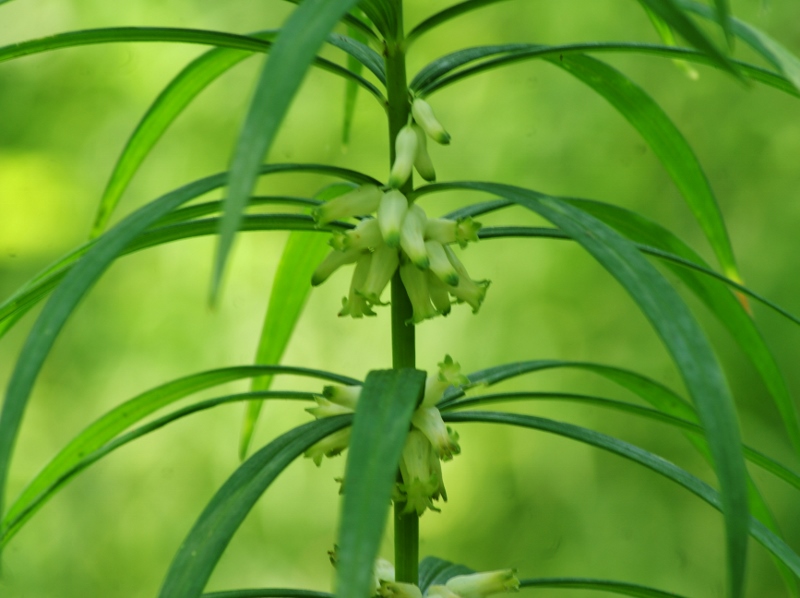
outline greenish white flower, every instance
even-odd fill
[[[429,268],[430,262],[423,236],[425,225],[427,218],[423,209],[416,204],[412,204],[407,211],[401,227],[400,238],[400,246],[414,265],[423,270]]]
[[[391,581],[384,581],[380,583],[379,594],[382,598],[423,598],[420,590],[415,584]]]
[[[435,405],[442,397],[446,389],[451,386],[458,387],[466,386],[470,383],[468,378],[460,372],[460,363],[454,361],[450,355],[446,355],[443,362],[438,363],[438,373],[429,375],[426,379],[426,383],[423,401],[421,407],[430,407]]]
[[[423,179],[430,182],[436,181],[436,173],[431,159],[427,149],[427,142],[425,133],[417,124],[411,126],[417,136],[417,147],[416,156],[414,162],[414,167]]]
[[[465,247],[469,241],[478,242],[478,232],[482,225],[470,217],[466,217],[457,220],[453,220],[444,218],[433,219],[429,219],[426,224],[425,235],[426,240],[437,241],[444,244],[458,243],[461,248]]]
[[[352,249],[373,249],[383,242],[383,238],[377,220],[373,218],[367,218],[360,221],[356,227],[350,230],[344,231],[333,231],[333,235],[329,242],[332,247],[340,251],[346,251]]]
[[[485,297],[486,291],[489,285],[489,281],[473,281],[470,277],[466,269],[457,257],[450,247],[444,246],[445,251],[449,260],[454,267],[459,276],[459,281],[458,285],[449,289],[450,294],[456,297],[459,302],[467,302],[473,309],[473,313],[477,313]]]
[[[444,282],[429,269],[425,273],[431,300],[436,310],[445,317],[451,312],[451,304],[448,287]]]
[[[343,304],[342,308],[338,314],[341,317],[349,315],[354,318],[360,318],[364,316],[374,316],[376,315],[366,298],[359,293],[358,289],[362,288],[366,282],[371,267],[373,256],[369,253],[365,253],[357,261],[352,278],[348,297],[343,298]]]
[[[440,242],[434,241],[427,241],[423,244],[429,258],[430,269],[437,277],[450,286],[454,286],[458,285],[459,279],[459,275],[448,258],[443,246]]]
[[[305,451],[304,456],[312,459],[318,467],[321,463],[323,456],[332,457],[338,455],[346,449],[349,445],[351,433],[351,428],[347,427],[332,434],[318,442]]]
[[[312,216],[319,227],[335,220],[372,213],[377,209],[382,193],[381,189],[374,185],[368,184],[362,186],[322,204],[312,211]]]
[[[439,411],[436,407],[421,407],[414,412],[411,422],[413,426],[420,430],[430,442],[439,459],[446,460],[451,460],[453,456],[460,453],[460,447],[458,444],[458,435],[445,425]]]
[[[399,131],[395,140],[395,159],[392,166],[388,182],[389,186],[393,188],[398,188],[404,184],[408,179],[417,155],[418,146],[417,135],[410,125],[407,125]]]
[[[356,288],[355,292],[359,294],[363,297],[370,303],[374,305],[381,305],[380,296],[391,279],[399,264],[399,258],[397,250],[393,249],[386,245],[382,245],[372,254],[372,258],[367,276],[362,288]]]
[[[353,410],[338,404],[334,403],[323,397],[313,397],[317,404],[317,407],[307,408],[306,411],[318,419],[345,414],[351,414]]]
[[[425,101],[417,97],[412,103],[411,110],[414,121],[435,141],[441,144],[446,145],[450,143],[450,136],[441,124],[436,118],[430,105]]]
[[[382,582],[395,582],[395,569],[391,562],[382,558],[375,559],[376,560],[373,572],[375,580],[375,589],[379,591]]]
[[[446,582],[446,587],[462,598],[482,598],[492,594],[518,591],[520,584],[514,569],[500,570],[453,577]]]
[[[400,266],[400,276],[409,298],[413,310],[413,314],[411,320],[406,322],[407,325],[412,323],[416,324],[426,319],[435,317],[438,313],[431,302],[430,295],[427,284],[426,273],[420,270],[410,262]]]
[[[330,401],[354,411],[363,388],[361,385],[348,385],[344,386],[338,385],[328,385],[323,388],[323,396]]]
[[[395,248],[399,246],[400,242],[400,237],[402,224],[409,207],[407,198],[400,192],[395,189],[392,189],[383,194],[377,209],[377,218],[381,233],[386,244],[390,247]]]
[[[322,283],[335,271],[342,266],[356,262],[362,256],[363,251],[359,249],[353,249],[346,251],[339,251],[334,249],[326,256],[313,273],[311,282],[312,286],[316,286]]]
[[[407,436],[400,465],[402,481],[401,489],[405,503],[404,513],[416,512],[420,516],[427,509],[438,511],[431,500],[442,495],[441,471],[438,457],[434,454],[432,445],[421,431],[412,429]]]

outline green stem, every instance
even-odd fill
[[[395,0],[395,8],[397,20],[397,30],[394,36],[386,41],[385,60],[387,79],[387,90],[389,125],[390,165],[395,161],[395,139],[398,133],[408,122],[410,106],[405,63],[402,0]],[[411,304],[398,272],[394,275],[391,285],[392,343],[393,368],[415,368],[415,330],[413,325],[405,324],[412,319],[413,312]],[[405,503],[395,502],[394,510],[395,566],[397,581],[418,584],[419,543],[419,519],[417,513],[404,514]],[[413,182],[410,177],[400,190],[407,195],[413,188]]]

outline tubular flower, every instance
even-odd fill
[[[405,196],[397,190],[393,189],[384,193],[377,210],[377,219],[384,242],[390,247],[395,248],[399,246],[401,234],[401,228],[408,209],[408,202]]]
[[[399,264],[399,257],[397,251],[384,244],[372,254],[372,258],[368,273],[364,283],[360,289],[356,287],[355,292],[362,296],[372,305],[381,305],[380,296],[391,279]]]
[[[433,452],[433,448],[422,432],[412,429],[408,435],[400,464],[401,475],[403,482],[400,488],[406,505],[404,511],[408,513],[415,512],[421,516],[427,508],[438,512],[432,501],[433,498],[438,498],[440,494],[440,477],[433,466],[434,460],[438,463],[438,459]]]
[[[342,406],[354,411],[362,390],[362,385],[356,385],[342,386],[334,385],[330,385],[323,388],[323,396],[331,402]]]
[[[437,373],[429,375],[426,379],[426,383],[423,401],[420,407],[429,407],[433,406],[441,400],[446,389],[451,386],[458,387],[468,386],[470,383],[469,379],[460,372],[460,364],[454,361],[450,355],[446,355],[443,362],[438,363],[439,368]]]
[[[459,302],[467,302],[473,309],[473,313],[477,313],[485,297],[486,291],[489,285],[489,281],[473,281],[469,276],[465,268],[450,247],[444,247],[446,253],[449,260],[455,269],[459,276],[459,281],[458,285],[451,289],[450,293],[456,297]]]
[[[312,276],[311,285],[316,286],[324,282],[335,270],[344,265],[356,262],[361,257],[363,252],[358,249],[353,249],[346,251],[332,250],[318,266]]]
[[[462,598],[482,598],[492,594],[518,591],[520,583],[514,569],[501,570],[464,575],[454,577],[446,582],[446,587]]]
[[[440,243],[445,244],[458,243],[461,248],[465,247],[469,241],[478,242],[478,236],[477,235],[482,225],[478,222],[474,221],[470,216],[456,220],[446,219],[429,219],[426,224],[425,233],[426,240],[438,241]]]
[[[413,123],[412,127],[417,137],[417,147],[416,156],[414,162],[414,167],[423,179],[429,182],[434,182],[436,179],[436,173],[431,159],[428,153],[426,136],[423,130],[417,125]]]
[[[374,185],[369,184],[360,186],[352,191],[324,203],[312,211],[312,215],[317,225],[322,226],[335,220],[355,216],[368,214],[376,210],[382,194],[380,188]]]
[[[334,433],[313,445],[305,451],[304,456],[312,459],[318,467],[321,463],[323,456],[331,457],[339,455],[348,447],[351,434],[351,428],[347,427]]]
[[[436,118],[430,105],[420,98],[416,98],[412,103],[411,110],[414,121],[425,131],[425,133],[438,143],[445,145],[450,143],[450,136],[441,124]]]
[[[436,407],[423,407],[416,410],[412,417],[412,425],[418,429],[424,434],[431,444],[438,457],[443,460],[451,460],[453,456],[460,453],[460,447],[458,444],[458,435],[445,425],[439,411]]]
[[[449,296],[448,288],[430,269],[425,273],[431,300],[436,310],[445,317],[451,312],[451,304]]]
[[[343,406],[332,402],[324,397],[313,397],[318,406],[311,408],[307,408],[306,411],[318,419],[338,415],[353,413],[352,409]]]
[[[400,245],[412,263],[423,271],[429,267],[430,262],[423,235],[427,218],[423,209],[414,203],[408,209],[402,224],[400,235]]]
[[[364,316],[376,316],[368,301],[358,291],[359,288],[363,287],[367,279],[371,266],[373,256],[369,252],[360,257],[356,264],[350,287],[349,296],[343,299],[343,304],[342,308],[338,314],[340,317],[349,315],[354,318],[360,318]]]
[[[383,242],[383,238],[377,220],[373,218],[368,218],[363,220],[353,229],[344,232],[340,231],[334,231],[329,243],[334,249],[341,251],[346,251],[352,249],[373,249]]]
[[[381,598],[423,598],[419,587],[413,584],[393,581],[382,581],[378,592]]]
[[[391,188],[398,188],[406,182],[411,174],[411,170],[417,156],[418,144],[417,135],[410,125],[406,125],[398,133],[395,140],[395,159],[391,169],[388,183]]]
[[[406,263],[400,267],[400,276],[409,298],[413,309],[413,314],[411,320],[406,322],[407,325],[412,323],[416,324],[426,319],[434,317],[439,313],[431,303],[430,294],[428,289],[426,275],[411,263]]]
[[[381,582],[395,582],[395,569],[391,562],[382,558],[377,558],[373,570],[375,582],[375,587],[376,591],[380,589]]]
[[[426,241],[424,245],[429,257],[430,267],[431,271],[441,280],[450,286],[457,286],[459,282],[459,275],[448,258],[446,253],[442,244],[436,241]]]
[[[456,594],[444,585],[433,585],[429,586],[426,592],[426,598],[462,598],[457,594]]]

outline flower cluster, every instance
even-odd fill
[[[448,355],[440,365],[438,372],[427,377],[423,400],[412,416],[412,428],[407,438],[400,463],[402,482],[395,487],[394,500],[405,503],[406,512],[416,512],[419,516],[427,509],[438,511],[432,501],[440,499],[446,501],[447,497],[443,481],[440,461],[448,461],[460,452],[457,433],[445,425],[439,411],[435,406],[449,386],[465,386],[470,382],[460,371],[460,366]],[[318,419],[331,416],[354,412],[361,390],[361,386],[326,386],[321,396],[315,398],[317,405],[306,410]],[[304,454],[319,466],[324,456],[337,456],[349,446],[351,428],[345,428],[325,438],[308,449]]]
[[[495,571],[456,576],[451,578],[443,585],[433,585],[428,588],[425,594],[425,598],[483,598],[493,594],[518,591],[520,583],[513,569]],[[413,584],[381,580],[379,593],[382,598],[423,598],[419,587]]]
[[[397,269],[412,304],[413,314],[408,324],[415,324],[440,314],[445,316],[450,312],[452,296],[458,303],[466,302],[477,312],[484,298],[489,281],[473,281],[451,247],[454,243],[463,248],[469,241],[477,241],[480,224],[468,217],[456,220],[441,218],[429,219],[422,207],[410,202],[398,189],[408,180],[413,166],[425,180],[435,180],[435,172],[426,148],[426,133],[439,143],[449,143],[449,137],[433,115],[429,105],[417,98],[412,105],[412,113],[415,121],[402,129],[396,137],[396,156],[389,178],[389,189],[383,189],[375,185],[363,185],[316,208],[312,214],[318,227],[343,218],[360,217],[358,226],[345,232],[335,232],[330,242],[332,249],[313,274],[312,285],[319,285],[342,265],[355,264],[348,297],[344,298],[340,316],[362,317],[376,315],[372,308],[384,304],[380,297]]]

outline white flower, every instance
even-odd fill
[[[446,587],[462,598],[483,598],[488,595],[519,590],[519,582],[514,569],[501,570],[458,576],[452,578],[446,582]]]
[[[432,446],[422,432],[412,429],[407,436],[400,465],[401,476],[403,481],[400,488],[405,504],[404,512],[408,513],[415,512],[420,516],[427,509],[439,511],[433,504],[432,499],[444,494],[438,457],[433,453]]]
[[[439,411],[436,407],[421,407],[415,411],[412,417],[411,423],[424,434],[431,444],[439,459],[445,460],[449,460],[461,452],[458,443],[458,435],[445,425]]]
[[[372,258],[367,276],[361,288],[356,287],[355,292],[363,297],[372,305],[381,305],[380,296],[391,279],[399,264],[399,258],[397,250],[391,248],[386,245],[382,245],[372,254]]]
[[[425,225],[427,218],[423,209],[416,204],[412,204],[408,209],[402,224],[400,235],[400,246],[414,265],[423,270],[427,269],[430,263],[423,236]]]
[[[399,131],[395,140],[395,159],[392,166],[388,182],[389,186],[393,188],[398,188],[406,182],[411,174],[411,170],[416,158],[418,146],[417,135],[410,125],[407,125]]]
[[[408,202],[406,197],[400,192],[395,189],[392,189],[383,194],[377,209],[377,218],[379,227],[385,243],[390,247],[395,248],[399,246],[400,240],[401,229],[408,207]]]
[[[316,286],[324,282],[335,270],[344,265],[356,262],[363,254],[362,250],[358,249],[353,249],[346,251],[339,251],[334,249],[326,256],[313,273],[311,282],[312,286]]]
[[[458,387],[465,386],[470,383],[468,378],[460,372],[460,364],[454,361],[450,355],[446,355],[443,362],[438,363],[438,373],[427,376],[423,401],[421,407],[430,407],[435,405],[442,397],[446,389],[451,386]]]
[[[446,284],[429,269],[425,273],[431,300],[436,310],[445,317],[451,312],[451,305],[448,288]]]
[[[467,302],[473,309],[473,313],[477,313],[485,297],[486,291],[489,285],[489,281],[473,281],[470,277],[466,269],[449,246],[443,246],[449,260],[454,267],[459,276],[459,280],[458,285],[449,289],[450,294],[454,295],[459,302]]]
[[[411,263],[406,263],[400,267],[400,276],[409,298],[412,306],[413,312],[412,318],[405,324],[416,324],[426,319],[436,316],[438,313],[435,307],[431,304],[430,294],[428,290],[426,273],[421,271]]]
[[[346,251],[352,249],[374,249],[384,241],[377,220],[373,218],[367,218],[360,221],[358,225],[353,229],[346,231],[333,231],[333,235],[329,242],[332,247],[340,251]]]
[[[351,428],[347,427],[334,433],[313,445],[305,451],[304,456],[312,459],[318,467],[321,463],[323,456],[332,457],[338,455],[346,449],[349,445],[351,433]]]
[[[417,136],[417,148],[414,163],[414,167],[423,179],[429,182],[434,182],[436,179],[436,173],[431,159],[427,149],[427,140],[424,132],[417,124],[411,126]]]
[[[382,194],[381,190],[375,185],[368,184],[359,187],[352,191],[331,200],[319,206],[312,211],[312,215],[317,225],[321,226],[335,220],[355,216],[368,214],[376,210]]]
[[[434,241],[426,241],[424,245],[428,256],[431,271],[441,280],[450,286],[456,286],[459,282],[459,275],[454,267],[448,258],[443,246],[440,242]]]
[[[366,253],[358,259],[351,281],[349,296],[343,299],[343,305],[338,314],[341,317],[349,315],[354,318],[360,318],[364,316],[375,316],[375,314],[366,298],[357,291],[363,287],[367,279],[370,270],[373,257],[371,253]]]
[[[323,396],[331,402],[342,406],[354,411],[363,387],[360,385],[348,385],[344,386],[336,385],[328,385],[323,388]]]
[[[375,564],[374,569],[375,587],[376,591],[380,589],[381,582],[395,582],[395,569],[391,562],[382,558],[377,558]]]
[[[444,218],[430,219],[426,222],[425,239],[439,242],[445,244],[458,243],[461,248],[465,247],[469,241],[478,242],[478,232],[482,226],[481,223],[475,221],[470,217],[466,217],[457,220],[453,220]]]
[[[317,404],[317,407],[307,408],[306,411],[318,419],[339,415],[352,413],[353,410],[338,404],[334,403],[323,397],[313,397]]]
[[[412,115],[416,123],[435,141],[441,144],[446,145],[450,143],[450,136],[436,118],[430,105],[420,98],[416,98],[413,102],[411,107]]]
[[[390,581],[385,581],[380,583],[379,593],[382,598],[423,598],[420,590],[416,585],[407,583]]]

